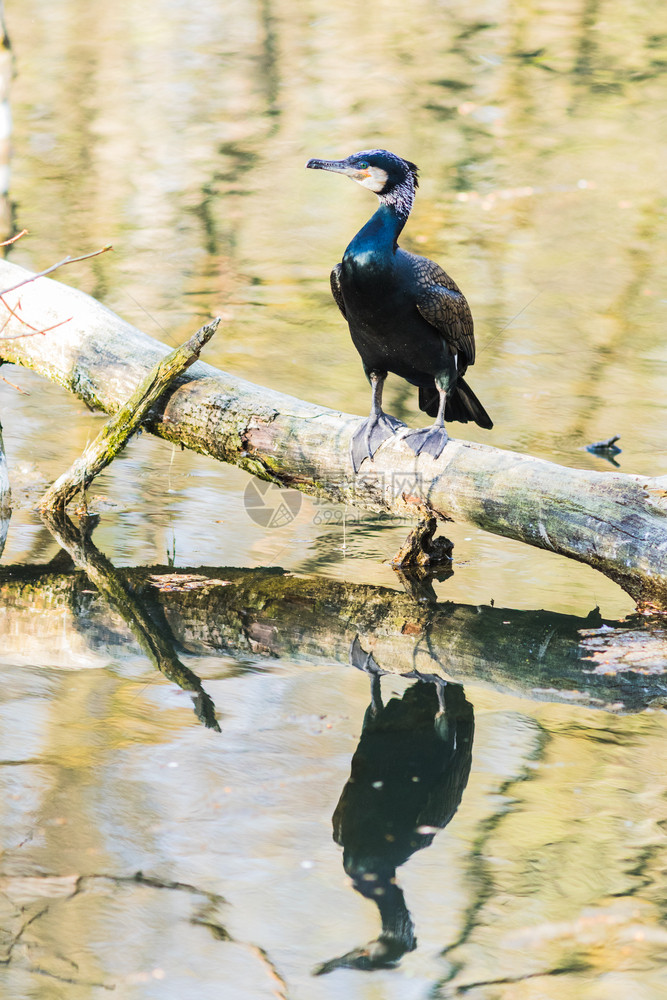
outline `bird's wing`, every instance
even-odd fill
[[[337,263],[331,272],[330,278],[331,290],[334,298],[344,318],[347,319],[340,281],[341,264]]]
[[[445,341],[461,355],[466,367],[474,363],[475,357],[474,324],[468,303],[456,284],[436,262],[411,254],[418,287],[416,301],[417,307],[422,316],[440,333]]]

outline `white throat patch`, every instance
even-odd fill
[[[386,184],[388,179],[388,175],[386,171],[379,167],[370,165],[366,171],[360,171],[360,176],[354,178],[360,185],[365,187],[378,194],[382,191]]]

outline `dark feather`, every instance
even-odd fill
[[[472,315],[467,301],[456,284],[438,264],[426,258],[411,254],[416,281],[416,299],[418,311],[442,336],[446,343],[459,354],[458,367],[460,374],[464,374],[468,366],[474,364],[475,356],[474,325]]]
[[[344,318],[347,318],[343,296],[340,281],[341,264],[337,263],[331,272],[330,277],[330,281],[332,294],[337,305]]]
[[[465,380],[459,377],[455,388],[448,393],[445,410],[445,421],[457,421],[462,423],[473,422],[486,429],[492,429],[493,423],[487,412]],[[439,395],[434,382],[431,388],[419,388],[419,405],[421,410],[433,418],[437,415],[439,403]]]

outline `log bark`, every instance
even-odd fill
[[[651,477],[574,469],[484,445],[451,439],[438,461],[425,454],[417,458],[399,437],[387,442],[355,478],[348,456],[349,438],[360,417],[345,414],[257,386],[198,361],[178,382],[167,400],[155,410],[147,429],[166,439],[238,466],[279,484],[372,510],[418,519],[428,516],[471,523],[485,530],[587,563],[616,581],[644,608],[667,610],[667,476]],[[41,278],[3,297],[0,307],[8,321],[4,336],[16,336],[25,331],[21,317],[37,330],[63,323],[59,328],[43,335],[0,341],[0,356],[10,362],[26,365],[78,395],[92,406],[113,414],[169,348],[136,329],[87,295],[51,279]],[[12,286],[30,273],[7,262],[0,262],[0,288]]]

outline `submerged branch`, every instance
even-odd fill
[[[373,462],[365,461],[360,474],[354,477],[348,456],[349,437],[360,419],[263,388],[199,362],[178,380],[164,407],[160,406],[147,423],[148,429],[166,439],[243,468],[275,483],[363,508],[420,520],[426,517],[468,522],[488,531],[587,563],[619,583],[643,607],[667,610],[667,479],[565,468],[543,460],[474,443],[451,439],[438,460],[423,454],[417,458],[399,436],[381,446]],[[0,343],[3,359],[29,367],[74,392],[89,405],[113,413],[169,349],[125,322],[89,296],[45,277],[26,285],[21,294],[22,311],[38,329],[72,316],[72,321],[54,334]],[[0,261],[0,285],[34,278],[16,266]],[[10,314],[7,326],[12,333],[17,321]]]

